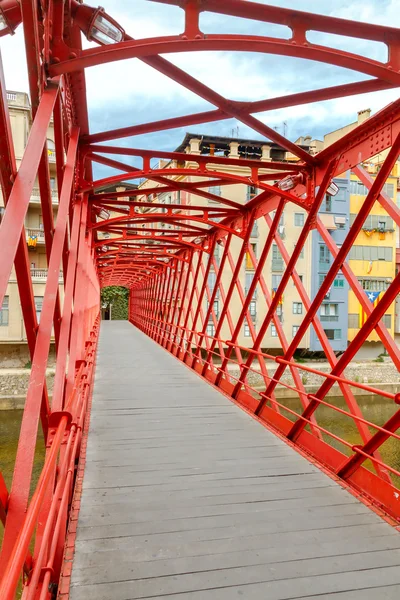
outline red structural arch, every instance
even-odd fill
[[[0,64],[0,177],[5,207],[0,229],[0,306],[14,265],[32,366],[12,482],[8,487],[0,473],[0,519],[5,526],[0,565],[0,598],[13,599],[21,573],[24,579],[23,600],[50,598],[49,590],[68,581],[77,508],[82,472],[76,469],[88,426],[99,319],[101,286],[120,285],[130,288],[129,315],[131,322],[222,391],[370,505],[394,526],[400,521],[399,465],[384,453],[386,442],[400,448],[400,394],[349,378],[344,371],[372,331],[376,332],[396,368],[400,371],[400,351],[381,318],[400,292],[400,274],[396,275],[375,307],[369,300],[347,261],[349,252],[374,204],[378,202],[400,228],[400,210],[382,189],[400,154],[400,99],[385,108],[315,156],[253,116],[261,112],[400,86],[400,30],[237,0],[158,0],[184,9],[185,28],[179,36],[134,40],[102,10],[72,1],[0,0],[0,10],[7,26],[3,33],[12,33],[21,22],[24,30],[33,124],[21,165],[16,166],[3,71]],[[256,101],[239,102],[223,97],[158,54],[205,50],[258,52],[307,59],[354,70],[372,79]],[[89,132],[84,68],[134,57],[211,103],[214,109],[96,133]],[[237,119],[292,156],[276,161],[135,148],[129,146],[104,146],[103,142],[231,118]],[[340,270],[366,316],[358,332],[340,356],[336,356],[320,318],[319,309]],[[318,214],[333,178],[351,168],[369,191],[340,248]],[[39,185],[47,258],[49,266],[41,318],[37,321],[24,222],[36,177]],[[203,11],[287,26],[292,36],[286,39],[259,36],[203,34],[199,17]],[[311,298],[296,268],[303,247],[312,232],[318,232],[333,259],[317,292]],[[387,63],[309,42],[309,30],[384,43],[388,51]],[[304,319],[290,340],[277,313],[288,285],[293,285],[305,309]],[[313,327],[329,366],[328,372],[295,362],[294,355],[303,335]],[[280,217],[288,203],[302,207],[308,214],[294,248],[287,248],[279,230]],[[359,390],[392,402],[392,415],[384,424],[365,419],[354,392]],[[116,27],[118,42],[83,51],[80,33],[95,41],[94,21],[100,13]],[[337,432],[318,423],[322,407],[351,421],[360,443],[351,443]],[[54,121],[58,204],[56,217],[51,196],[47,128]],[[275,244],[286,267],[276,288],[270,287],[265,266]],[[40,427],[47,447],[44,465],[31,499],[32,467]],[[46,380],[46,369],[53,332],[57,356],[53,397],[50,403]],[[230,185],[252,186],[260,191],[244,205],[228,197]],[[249,242],[255,223],[265,222],[268,232],[258,257]],[[265,334],[272,324],[280,344],[278,356],[262,347]],[[361,164],[382,151],[386,155],[374,180]],[[300,399],[296,410],[284,403],[276,393],[279,388],[291,389]],[[265,317],[256,329],[252,316],[254,294],[264,303]],[[322,383],[314,393],[307,392],[303,375],[319,375]],[[252,265],[253,278],[245,288],[240,277],[244,259]],[[327,395],[336,384],[344,400],[344,407],[336,406]],[[116,185],[145,178],[147,183],[129,191],[115,189]],[[183,201],[166,205],[159,197],[170,192],[182,194]],[[263,390],[253,388],[248,376],[255,371],[263,380]],[[112,170],[106,177],[94,179],[95,164]],[[238,343],[244,324],[249,328],[249,346]],[[192,194],[213,204],[187,203]],[[292,190],[280,189],[282,179],[291,178]],[[221,197],[207,189],[215,186],[222,187]],[[63,271],[63,301],[58,284]],[[133,156],[140,166],[128,164]],[[214,309],[217,296],[222,309]],[[232,309],[234,297],[240,310]],[[283,377],[288,369],[291,383]],[[234,172],[239,166],[246,174]]]

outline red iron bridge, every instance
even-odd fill
[[[400,292],[400,273],[395,277],[375,306],[368,298],[347,262],[348,254],[374,204],[379,203],[400,228],[400,209],[384,192],[384,185],[400,155],[400,99],[394,102],[314,156],[261,121],[256,114],[315,102],[400,87],[400,30],[240,0],[158,0],[184,12],[184,30],[164,37],[133,39],[111,15],[75,0],[0,0],[0,35],[12,34],[18,26],[24,30],[33,124],[23,157],[17,169],[3,74],[0,78],[0,179],[5,207],[0,229],[0,306],[4,297],[11,271],[15,270],[32,365],[11,486],[0,475],[0,516],[4,529],[0,566],[0,598],[93,600],[155,598],[218,600],[237,598],[362,600],[399,598],[400,588],[400,405],[400,395],[345,377],[345,370],[372,331],[376,332],[396,368],[400,371],[400,352],[381,319]],[[356,72],[355,82],[260,100],[236,101],[222,96],[171,62],[168,54],[204,51],[251,52],[320,62]],[[85,69],[131,58],[136,58],[214,106],[194,115],[177,108],[177,116],[93,134],[89,130]],[[233,118],[293,155],[293,160],[263,162],[257,159],[135,148],[135,136],[225,120]],[[340,271],[365,312],[362,326],[341,356],[337,357],[318,317],[320,306]],[[340,247],[317,215],[326,194],[335,192],[333,178],[353,168],[369,191]],[[34,185],[39,187],[48,270],[40,324],[36,315],[24,221]],[[331,255],[331,264],[314,298],[309,296],[297,271],[297,261],[311,231],[318,231]],[[310,42],[310,31],[384,44],[387,49],[387,62]],[[129,321],[100,322],[100,288],[113,284],[129,288]],[[276,311],[287,286],[295,287],[306,310],[294,339],[287,339]],[[313,327],[331,369],[325,372],[293,360],[301,338]],[[199,19],[205,11],[226,19],[226,30],[233,17],[253,20],[255,34],[203,33]],[[291,203],[307,211],[295,248],[287,248],[278,231],[281,212]],[[365,418],[356,398],[359,390],[390,401],[390,418],[384,423]],[[347,420],[355,429],[360,443],[351,443],[336,429],[318,422],[322,409]],[[274,243],[285,261],[281,281],[273,291],[263,269]],[[55,220],[50,182],[47,129],[54,122],[58,200]],[[167,207],[155,199],[162,189],[207,199],[206,206],[191,204]],[[257,258],[248,242],[254,224],[262,220],[269,227],[266,240]],[[255,332],[249,310],[255,289],[267,304],[266,316]],[[51,403],[46,384],[46,369],[53,334],[56,347],[56,373]],[[244,205],[229,198],[232,185],[256,186],[258,193]],[[275,326],[281,349],[277,356],[266,353],[261,344],[271,323]],[[32,478],[39,431],[45,439],[45,459],[39,478]],[[361,165],[380,152],[385,157],[375,179],[370,178]],[[247,253],[255,271],[249,290],[242,287],[240,273]],[[291,409],[276,392],[287,387],[298,396],[300,409]],[[306,392],[303,381],[308,372],[322,378],[314,394]],[[287,26],[289,38],[266,37],[269,24]],[[118,191],[118,182],[148,180],[148,184],[130,192]],[[245,323],[249,324],[252,344],[243,348],[238,340]],[[328,395],[336,384],[345,403],[339,406]],[[252,390],[252,372],[262,375],[263,389]],[[110,175],[96,181],[93,165],[101,165]],[[217,316],[212,305],[218,292],[222,304]],[[81,34],[97,44],[82,49]],[[239,298],[240,310],[232,310],[233,298]],[[212,194],[211,186],[221,186],[221,195]],[[59,288],[61,271],[64,291],[61,303]],[[215,274],[214,286],[208,285],[211,268]],[[214,257],[217,243],[221,251],[218,263]],[[230,165],[244,167],[239,175]],[[388,443],[396,450],[385,454]],[[212,319],[213,335],[206,327]]]

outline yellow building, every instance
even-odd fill
[[[383,208],[379,202],[375,202],[370,213],[349,254],[349,265],[371,301],[375,303],[379,302],[380,297],[394,279],[396,267],[396,225],[393,220]],[[350,225],[354,222],[355,217],[360,211],[368,191],[356,175],[351,172],[350,179]],[[349,321],[348,340],[352,341],[366,318],[353,291],[349,291]],[[398,165],[395,166],[386,182],[383,190],[396,204],[398,173]],[[384,323],[394,339],[395,309],[394,302],[384,317]],[[379,164],[371,162],[367,167],[373,179],[379,168]],[[368,338],[369,342],[380,342],[378,335],[374,330]]]

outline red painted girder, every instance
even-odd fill
[[[27,244],[25,228],[22,226],[14,261],[20,301],[29,351],[31,360],[34,354],[37,332],[37,320]],[[2,63],[0,55],[0,184],[2,188],[3,202],[6,207],[11,192],[17,169],[16,165],[6,92]],[[46,386],[43,393],[42,405],[43,409],[41,415],[42,427],[45,440],[47,435],[47,411],[49,404]]]
[[[366,161],[380,152],[390,147],[400,131],[400,100],[396,100],[385,107],[351,131],[323,150],[318,155],[318,162],[321,167],[317,167],[315,178],[316,185],[318,186],[323,177],[325,166],[332,158],[340,157],[334,175],[338,175]]]
[[[385,90],[397,86],[391,83],[377,79],[346,84],[314,90],[253,102],[240,102],[249,114],[277,110],[282,108],[317,102],[359,94]],[[216,109],[173,118],[165,119],[84,136],[82,141],[87,144],[91,144],[160,131],[185,127],[196,124],[208,123],[232,118],[221,109]]]
[[[278,171],[290,169],[294,171],[298,171],[307,170],[307,166],[299,163],[284,161],[263,161],[255,159],[232,158],[213,155],[194,154],[182,152],[171,152],[155,149],[141,149],[121,147],[115,146],[91,145],[83,148],[85,152],[95,153],[117,154],[140,157],[144,159],[165,159],[196,163],[200,165],[205,164],[232,165],[269,170],[273,169]],[[151,171],[157,172],[156,168]],[[224,175],[229,176],[225,172]]]
[[[292,272],[298,260],[320,206],[325,195],[326,190],[330,182],[335,163],[332,163],[326,172],[322,183],[315,198],[312,208],[309,213],[304,226],[301,231],[295,247],[277,290],[261,326],[255,343],[252,348],[257,351],[260,349],[264,336],[275,312],[289,280]],[[239,379],[232,393],[233,397],[236,398],[246,378],[248,370],[252,363],[254,358],[254,354],[250,353]],[[305,320],[294,337],[288,349],[295,351],[303,336],[308,325],[304,326]],[[266,393],[267,398],[271,395],[270,392],[274,391],[276,385],[275,381],[271,381],[268,386]],[[265,400],[259,402],[259,407],[264,406]],[[279,380],[275,373],[273,378]],[[303,331],[299,334],[303,326]]]
[[[226,358],[222,365],[221,371],[217,375],[215,383],[218,386],[225,370],[226,370],[230,356],[239,336],[251,302],[253,295],[256,290],[259,278],[263,268],[264,268],[266,259],[272,245],[274,235],[284,208],[284,202],[282,199],[275,213],[274,220],[267,237],[261,253],[260,259],[254,273],[254,275],[246,296],[242,303],[241,311],[236,321],[234,330],[231,337],[231,341],[234,346],[229,346],[226,354]],[[207,369],[205,364],[202,374],[205,375]]]
[[[335,367],[338,361],[326,335],[318,315],[315,315],[311,322],[320,343],[331,368]],[[350,386],[342,381],[338,381],[339,386],[350,412],[358,418],[362,418],[363,414],[359,406]],[[292,278],[306,312],[310,311],[311,301],[302,282],[297,273],[296,269],[293,269]],[[334,258],[337,256],[338,250],[330,235],[317,217],[317,229],[323,238]],[[362,440],[365,442],[370,439],[371,435],[367,426],[359,420],[355,420],[356,426],[360,434]],[[276,235],[275,240],[284,261],[287,267],[290,259],[290,256],[282,240]],[[391,481],[385,469],[383,469],[374,461],[374,466],[378,474],[387,481]],[[355,276],[353,276],[357,283],[364,300],[368,303],[366,295]],[[267,214],[265,218],[268,224],[272,223],[270,218]],[[347,263],[343,263],[342,270],[346,277],[344,269]],[[308,399],[303,405],[304,409],[309,403]],[[375,458],[380,459],[380,455],[378,453]],[[282,350],[288,351],[287,347]],[[353,272],[348,268],[351,273]]]
[[[245,0],[201,0],[196,9],[201,12],[210,12],[249,19],[262,22],[274,23],[286,26],[295,31],[298,27],[305,31],[313,30],[369,40],[380,41],[387,44],[398,39],[399,29],[356,21],[358,27],[354,28],[354,21],[335,17],[321,15],[313,13],[252,2]],[[185,9],[190,4],[190,0],[150,0],[154,2],[178,6]]]
[[[12,188],[0,227],[0,246],[2,250],[2,263],[0,269],[0,304],[2,303],[10,275],[30,199],[47,134],[47,128],[49,124],[54,105],[58,92],[58,86],[50,85],[43,94],[42,99],[32,126],[24,154]]]
[[[116,44],[98,47],[82,51],[78,57],[49,65],[49,71],[51,78],[86,68],[121,60],[139,58],[154,68],[153,55],[199,51],[242,51],[293,57],[316,61],[353,70],[382,80],[397,86],[400,81],[400,74],[383,63],[347,52],[313,44],[288,40],[247,35],[207,35],[206,38],[188,40],[178,36],[170,36],[133,41],[126,41]],[[201,93],[199,87],[183,84],[197,94],[257,131],[291,151],[291,145],[283,136],[266,133],[267,128],[260,128],[261,122],[249,120],[246,114],[240,116],[241,106],[233,108],[234,101],[226,101],[229,106],[212,95]],[[181,83],[180,78],[172,76],[171,63],[165,61],[169,68],[154,67],[179,83]],[[306,159],[296,146],[297,150],[295,154],[304,160]],[[311,164],[315,161],[306,160]]]
[[[168,186],[173,190],[185,190],[190,188],[187,183],[179,181],[173,181],[171,186],[171,181],[168,177],[157,174],[161,169],[150,169],[150,161],[147,159],[147,167],[145,176],[140,169],[112,160],[107,157],[101,157],[96,154],[88,154],[91,159],[108,166],[127,172],[124,176],[121,176],[119,180],[125,180],[130,178],[140,178],[145,177],[150,180],[161,183],[165,186],[164,192]],[[209,192],[197,191],[198,195],[205,198],[223,203],[233,207],[239,207],[241,206],[237,203],[227,199],[223,199]],[[84,181],[83,188],[87,191],[94,189],[94,185]],[[102,181],[101,186],[115,183],[115,180],[111,181],[109,177]],[[173,175],[172,170],[168,168],[168,176]],[[215,185],[214,181],[210,180],[211,185]],[[210,173],[209,177],[213,177],[213,173]],[[145,187],[142,194],[146,194]],[[201,175],[204,177],[207,173]],[[98,182],[95,183],[99,186]]]
[[[20,527],[27,507],[37,435],[38,423],[42,397],[45,381],[47,364],[50,346],[54,311],[56,301],[63,246],[66,232],[67,220],[74,175],[75,160],[78,144],[78,129],[74,128],[71,133],[57,219],[45,288],[43,307],[37,337],[21,426],[12,484],[9,501],[8,515],[1,555],[1,563],[3,567],[9,559],[15,538]],[[40,104],[37,114],[39,116]]]
[[[290,349],[285,355],[285,359],[292,358],[297,344],[302,327],[307,326],[316,313],[332,282],[344,261],[374,203],[380,195],[381,190],[395,163],[400,152],[400,135],[398,135],[373,184],[358,214],[316,295],[304,320],[292,342]],[[378,304],[377,308],[373,311],[332,370],[333,374],[340,375],[359,349],[394,298],[388,303],[389,298],[398,294],[395,283],[400,282],[399,275],[390,286]],[[293,440],[297,439],[305,427],[306,423],[300,419],[294,424],[287,436]],[[314,396],[323,399],[333,384],[333,380],[326,380]],[[307,417],[312,414],[318,406],[318,401],[312,400],[303,415],[307,412]],[[283,365],[276,370],[278,380],[285,369]],[[374,319],[375,315],[380,315],[378,319]]]
[[[285,198],[306,209],[310,207],[310,201],[308,197],[302,198],[291,193],[265,183],[256,176],[252,177],[248,177],[203,169],[191,169],[179,168],[175,169],[169,168],[164,168],[157,170],[164,176],[201,176],[199,177],[211,176],[224,177],[230,180],[231,184],[236,183],[240,183],[246,185],[255,185],[260,189]],[[140,179],[148,175],[147,171],[134,171],[129,173],[113,176],[100,180],[98,180],[90,184],[85,183],[85,187],[81,191],[88,192],[96,187],[118,183],[118,182],[131,179]],[[232,205],[242,209],[244,205],[235,203],[219,196],[212,195],[213,199],[223,204]],[[251,201],[253,209],[260,198],[260,194]],[[199,196],[205,196],[206,192],[201,192]],[[298,186],[304,191],[304,186]],[[250,201],[245,205],[250,206]]]
[[[68,270],[65,283],[65,293],[63,305],[63,312],[61,324],[60,339],[59,347],[57,356],[55,377],[54,379],[52,409],[53,411],[62,410],[64,402],[64,388],[71,327],[76,269],[79,241],[79,230],[81,215],[81,209],[82,205],[80,201],[75,201],[73,208],[73,214],[70,249],[68,257]]]
[[[173,191],[177,189],[183,189],[196,195],[198,189],[211,186],[210,185],[223,186],[232,185],[229,179],[214,179],[206,180],[188,182],[174,181],[168,180],[168,183],[173,185],[163,186],[159,186],[150,188],[140,188],[127,191],[112,192],[94,193],[90,194],[89,199],[92,202],[103,201],[105,198],[108,203],[113,199],[129,196],[146,196],[159,193]],[[276,173],[259,174],[259,181],[276,180],[277,178]],[[279,172],[279,179],[287,176],[296,174],[296,171],[286,171],[284,172]],[[217,196],[221,204],[226,202],[225,198]],[[190,207],[191,205],[181,203],[184,206]],[[239,207],[242,206],[238,203],[234,203]],[[290,169],[290,164],[287,165]],[[180,187],[176,188],[178,184]],[[119,203],[117,200],[114,202]]]
[[[133,208],[161,208],[167,211],[167,214],[178,214],[177,210],[181,212],[192,211],[199,211],[202,213],[216,213],[220,214],[233,215],[237,214],[237,210],[225,208],[224,206],[211,206],[191,204],[184,205],[182,204],[167,204],[159,202],[124,201],[119,200],[115,200],[115,205]],[[92,201],[96,204],[105,207],[106,204],[111,210],[116,210],[113,205],[109,205],[109,200],[105,200],[104,202]],[[134,211],[131,216],[140,216],[147,213],[144,211]],[[241,209],[243,205],[239,205]]]
[[[117,231],[116,225],[126,225],[126,227],[120,229],[120,231],[150,231],[150,228],[142,228],[141,226],[146,223],[168,223],[176,225],[182,225],[182,227],[193,229],[193,231],[197,231],[201,234],[208,233],[208,229],[199,227],[192,226],[189,222],[198,223],[228,232],[232,233],[236,235],[236,231],[223,223],[219,223],[209,218],[192,215],[172,215],[160,213],[149,213],[149,215],[138,215],[136,219],[131,216],[122,216],[107,220],[103,222],[97,222],[91,225],[90,229],[100,231],[111,231],[111,226],[113,231]],[[108,239],[103,242],[107,244]],[[164,231],[156,229],[155,231]]]

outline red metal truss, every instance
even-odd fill
[[[349,263],[349,253],[368,215],[378,203],[400,228],[400,210],[383,190],[400,153],[400,99],[392,103],[316,155],[278,133],[254,115],[293,106],[400,87],[400,30],[238,0],[155,0],[182,8],[185,15],[184,31],[176,35],[135,40],[105,12],[73,0],[0,0],[0,10],[8,27],[0,33],[11,33],[21,23],[24,31],[33,124],[20,166],[16,164],[3,72],[0,64],[0,180],[5,208],[0,228],[0,306],[14,265],[32,366],[12,480],[8,488],[0,472],[0,520],[5,528],[0,560],[0,599],[12,600],[23,576],[23,600],[54,599],[63,569],[63,555],[82,439],[87,427],[100,316],[100,288],[113,284],[129,287],[129,318],[132,323],[333,476],[393,523],[400,523],[400,471],[395,452],[385,453],[386,443],[400,449],[400,394],[352,379],[344,371],[372,331],[376,332],[394,365],[400,372],[400,352],[382,318],[400,292],[400,274],[394,278],[375,307],[368,299]],[[168,54],[191,51],[253,52],[306,59],[349,69],[366,76],[365,80],[267,99],[239,101],[226,98],[170,62]],[[89,132],[84,69],[130,58],[138,59],[214,106],[211,110],[171,117],[97,133]],[[191,152],[134,147],[133,137],[234,118],[279,147],[285,160],[256,159]],[[365,315],[364,323],[341,355],[337,357],[321,321],[320,308],[338,273],[342,274]],[[340,247],[318,214],[333,178],[352,170],[369,191]],[[37,321],[24,224],[35,180],[39,185],[48,270],[41,319]],[[258,35],[210,34],[201,31],[200,16],[203,11],[233,17],[286,26],[290,34],[285,38]],[[310,294],[299,274],[298,263],[303,249],[314,233],[322,239],[331,256],[330,266],[316,294]],[[333,34],[385,44],[388,56],[385,62],[311,42],[309,32]],[[301,325],[290,339],[278,315],[289,286],[294,288],[305,309]],[[330,367],[326,372],[294,360],[301,339],[313,330]],[[356,397],[359,390],[386,399],[394,406],[385,424],[366,419]],[[284,210],[294,205],[307,212],[294,249],[287,246],[278,226]],[[321,408],[349,420],[356,431],[359,443],[351,443],[333,426],[321,426]],[[58,200],[55,212],[51,194],[46,132],[52,119],[54,126]],[[113,24],[118,34],[106,44],[96,37],[94,22],[99,13]],[[38,482],[32,480],[33,462],[40,429],[45,439],[46,455]],[[267,266],[276,247],[284,264],[281,282],[273,289]],[[46,388],[46,369],[53,337],[57,361],[52,401]],[[256,256],[250,240],[256,223],[265,224],[266,238]],[[232,197],[232,186],[257,188],[257,193],[245,204]],[[374,180],[362,165],[380,152],[385,157]],[[272,324],[280,345],[279,353],[269,351],[265,339]],[[310,373],[320,377],[321,384],[313,394],[307,391],[304,376]],[[278,391],[288,389],[299,398],[298,409],[283,401]],[[327,394],[336,383],[345,406],[339,407]],[[255,296],[264,313],[262,322],[253,323]],[[242,284],[245,260],[253,273],[250,283]],[[82,50],[81,33],[99,45]],[[248,328],[249,345],[240,343],[242,328]],[[254,387],[253,375],[260,377],[264,387]],[[289,177],[292,185],[288,191],[280,182]],[[94,178],[100,164],[103,177]],[[126,182],[139,184],[123,190]],[[63,290],[58,285],[63,272]]]

